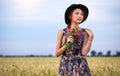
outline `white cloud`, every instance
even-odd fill
[[[82,3],[86,5],[90,9],[89,20],[90,21],[100,22],[104,21],[108,21],[113,19],[117,17],[118,18],[120,17],[115,15],[109,14],[110,11],[105,10],[108,8],[109,9],[114,6],[114,7],[118,7],[119,5],[118,6],[118,1],[116,0],[117,1],[112,1],[106,0],[108,1],[102,0],[94,0],[90,1],[86,0],[67,1],[69,2],[65,1],[60,1],[58,2],[63,5],[62,6],[54,4],[57,2],[53,2],[53,5],[50,5],[50,3],[46,4],[47,2],[48,1],[40,0],[32,0],[28,1],[30,0],[25,1],[21,0],[13,0],[14,4],[15,5],[11,6],[12,9],[13,10],[9,11],[11,15],[7,16],[9,17],[4,17],[3,19],[3,16],[0,20],[12,21],[16,21],[20,20],[29,21],[33,20],[33,21],[37,20],[38,21],[55,22],[56,21],[64,18],[64,14],[65,8],[67,8],[70,4],[75,3]],[[11,11],[15,11],[16,12],[11,12]],[[62,3],[64,2],[64,6]]]
[[[92,22],[109,22],[114,20],[112,19],[118,19],[119,21],[120,15],[116,14],[114,13],[116,12],[112,13],[113,11],[112,12],[113,9],[116,10],[120,9],[120,7],[119,0],[89,0],[91,1],[86,0],[82,0],[77,2],[80,3],[85,4],[89,9],[89,13],[90,11],[89,16],[89,21]]]
[[[27,21],[25,22],[34,21],[42,21],[40,22],[44,21],[49,22],[53,21],[53,17],[51,16],[46,16],[48,17],[44,16],[39,16],[41,17],[8,17],[0,18],[0,21],[13,21],[11,22],[15,21],[13,22],[18,21]]]
[[[35,8],[42,7],[42,4],[44,4],[44,0],[13,0],[9,3],[12,3],[10,4],[12,13],[14,10],[14,14],[19,15],[27,16],[35,13],[36,11],[37,13],[37,9]],[[12,6],[12,4],[13,4],[13,5]]]

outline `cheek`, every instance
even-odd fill
[[[79,16],[82,18],[84,18],[84,16],[82,15]]]
[[[80,15],[79,17],[83,22],[84,18],[83,15]]]
[[[81,17],[82,21],[84,18],[82,15]]]
[[[72,18],[75,19],[79,17],[77,15],[73,15]]]

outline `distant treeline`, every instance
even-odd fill
[[[90,53],[91,55],[89,56],[93,57],[95,56],[96,57],[100,57],[98,56],[103,57],[112,57],[113,56],[120,57],[120,51],[116,51],[116,54],[114,55],[111,54],[111,50],[108,50],[104,56],[103,52],[99,51],[101,52],[96,52],[95,50],[91,50]],[[0,55],[0,57],[55,57],[51,54],[47,55],[34,55],[30,54],[32,55]],[[88,56],[90,55],[86,55]]]
[[[0,57],[52,57],[54,56],[50,54],[48,55],[0,55]]]
[[[102,53],[104,52],[99,51],[101,52],[96,52],[95,50],[91,50],[90,54],[91,52],[91,56],[106,56],[106,57],[115,56],[120,56],[120,51],[116,51],[116,54],[112,55],[111,52],[111,50],[108,50],[105,55]]]

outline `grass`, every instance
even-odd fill
[[[0,76],[58,76],[58,72],[59,62],[60,58],[54,57],[10,57],[12,58],[8,57],[2,57],[4,58],[0,58]],[[87,59],[92,75],[93,76],[120,76],[120,57],[87,57]]]

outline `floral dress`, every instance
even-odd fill
[[[60,76],[91,76],[91,72],[90,72],[88,64],[84,55],[83,57],[81,51],[84,40],[85,31],[86,30],[82,29],[82,33],[77,39],[77,41],[80,41],[76,43],[77,42],[72,43],[72,47],[71,45],[72,49],[72,51],[69,51],[65,50],[61,56],[59,68],[59,72]],[[67,35],[66,34],[66,32],[67,28],[63,29],[64,33],[63,31],[63,36]]]

